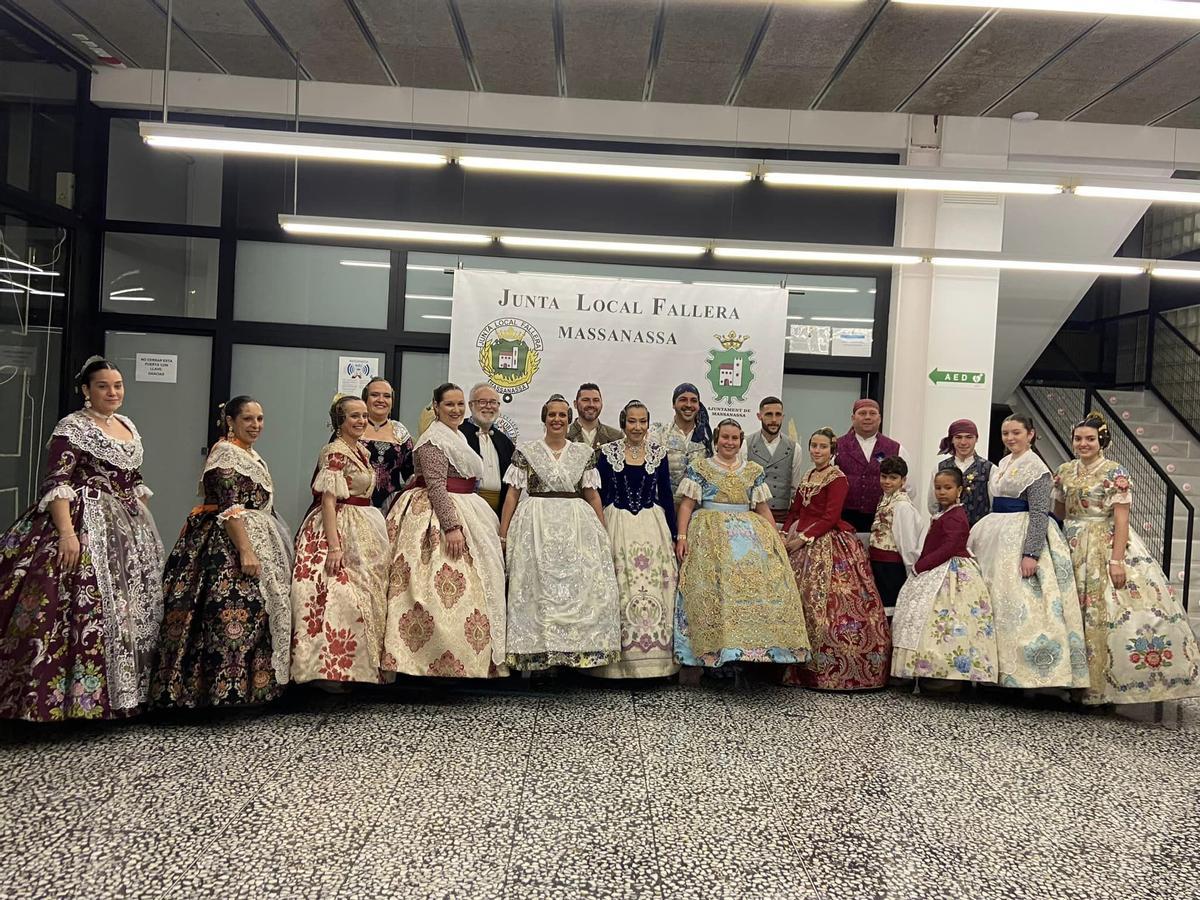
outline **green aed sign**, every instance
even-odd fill
[[[980,372],[958,371],[948,371],[935,368],[929,374],[929,380],[935,384],[950,384],[983,385],[986,381],[986,375]]]

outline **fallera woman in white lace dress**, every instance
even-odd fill
[[[556,394],[542,408],[545,438],[520,445],[504,478],[510,486],[502,509],[500,539],[506,544],[509,578],[506,664],[518,670],[535,670],[558,666],[589,668],[615,662],[620,656],[620,622],[617,583],[598,490],[601,482],[594,464],[594,451],[584,444],[567,442],[566,432],[571,416],[569,404]]]

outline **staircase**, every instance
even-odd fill
[[[1197,519],[1194,529],[1190,586],[1190,607],[1194,618],[1200,611],[1200,445],[1187,428],[1177,421],[1151,391],[1112,391],[1098,392],[1120,416],[1192,505],[1197,508]],[[1183,570],[1186,547],[1187,509],[1177,502],[1175,513],[1172,545],[1170,578],[1173,587],[1179,592],[1185,574]],[[1144,523],[1133,523],[1143,537],[1147,537]],[[1160,533],[1161,524],[1155,523],[1154,534]]]

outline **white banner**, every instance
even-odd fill
[[[551,394],[560,393],[572,403],[579,384],[592,381],[600,386],[604,401],[603,422],[617,428],[619,410],[634,397],[648,404],[653,422],[668,421],[672,415],[671,392],[678,383],[691,382],[699,388],[713,425],[723,418],[735,418],[750,432],[758,427],[755,414],[763,396],[781,396],[788,292],[781,288],[658,284],[571,276],[506,274],[461,270],[455,274],[449,376],[465,389],[486,380],[503,396],[501,428],[525,441],[541,436],[540,408]]]

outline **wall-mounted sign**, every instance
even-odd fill
[[[337,392],[341,394],[360,396],[363,389],[371,378],[378,374],[378,363],[374,357],[362,357],[340,356],[339,359]]]
[[[177,376],[178,356],[169,354],[154,354],[136,353],[135,380],[141,382],[177,383]]]
[[[943,370],[936,368],[929,373],[929,380],[935,384],[957,384],[971,386],[983,386],[986,382],[986,374],[978,372]]]

